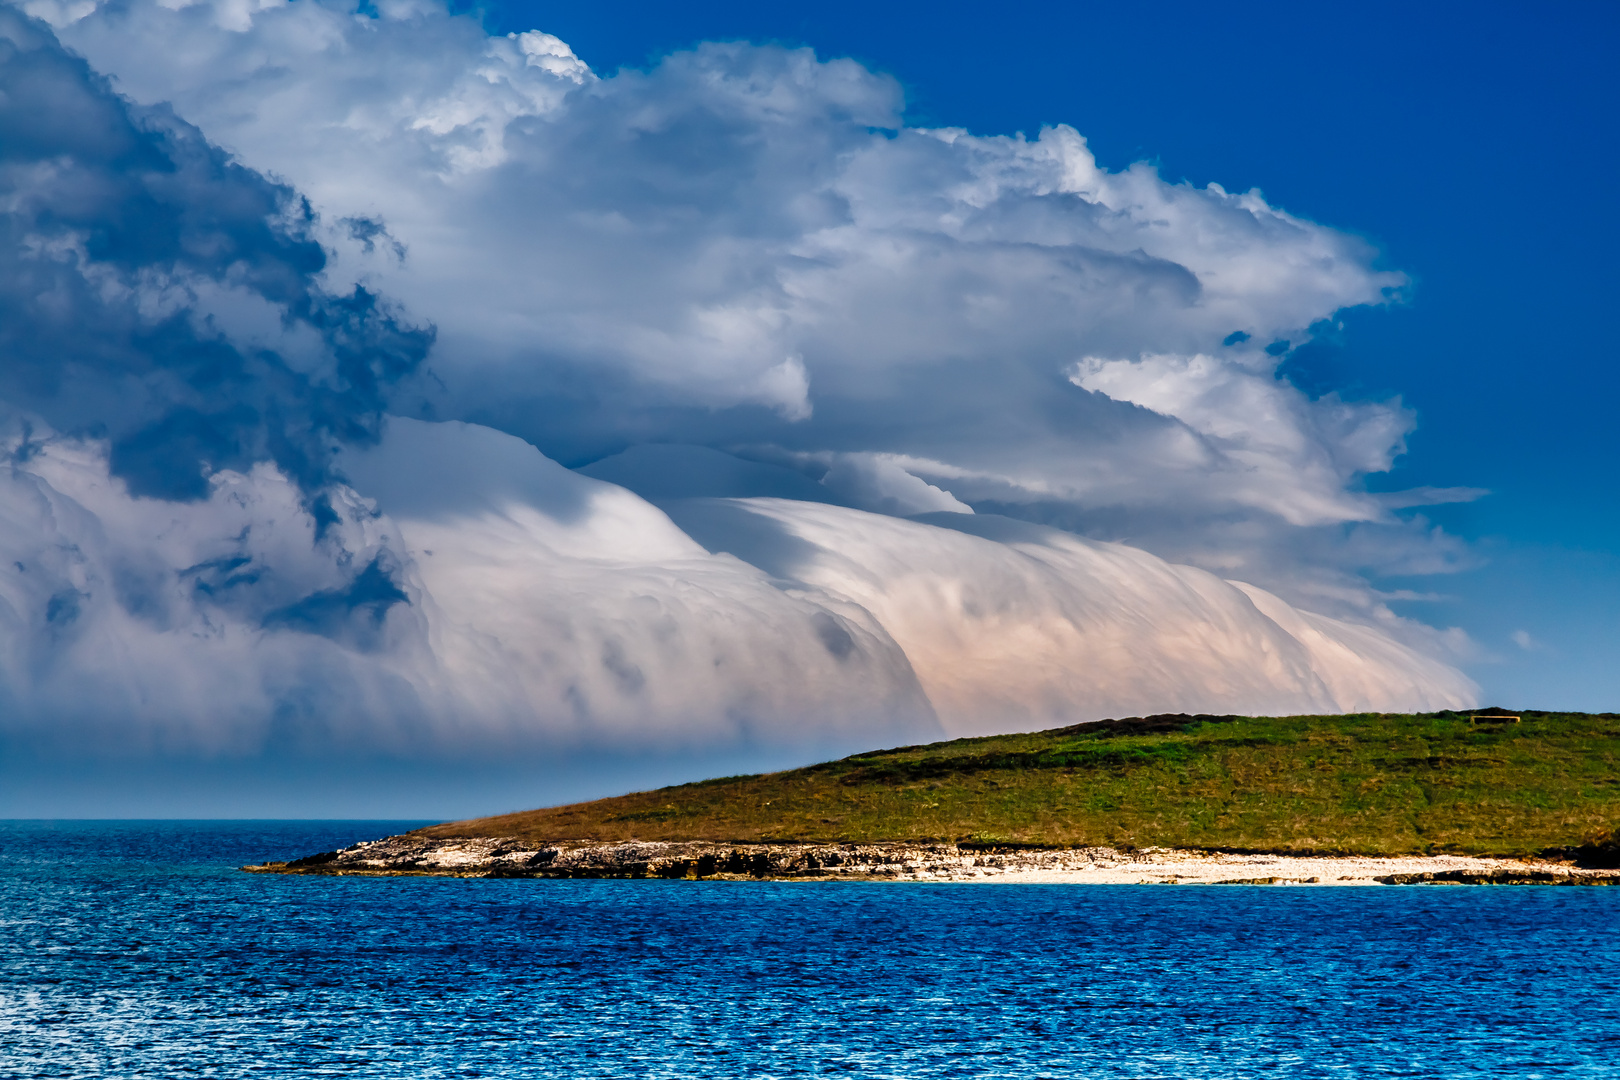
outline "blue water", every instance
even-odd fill
[[[0,822],[0,1076],[9,1077],[1171,1077],[1620,1076],[1620,888],[1392,887],[1345,889],[382,879],[254,876],[233,869],[244,862],[295,856],[397,831],[410,822],[62,823]]]

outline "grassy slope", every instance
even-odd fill
[[[781,841],[967,840],[1048,845],[1134,845],[1385,854],[1450,851],[1479,854],[1524,854],[1578,844],[1620,826],[1620,715],[1526,713],[1521,724],[1471,724],[1466,714],[1424,714],[1131,720],[1028,734],[969,739],[869,753],[788,772],[719,779],[591,802],[434,827],[423,831],[438,836],[519,835],[535,839]]]

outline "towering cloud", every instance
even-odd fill
[[[56,29],[11,12],[0,16],[5,425],[11,465],[0,501],[0,647],[10,736],[105,730],[113,740],[225,748],[519,744],[712,746],[804,740],[848,744],[1175,708],[1283,711],[1461,704],[1474,688],[1440,660],[1448,637],[1390,614],[1359,570],[1445,566],[1457,549],[1360,487],[1399,454],[1413,418],[1399,403],[1311,399],[1276,376],[1279,360],[1347,306],[1385,303],[1405,285],[1363,242],[1241,194],[1165,182],[1148,166],[1103,170],[1071,128],[1008,137],[906,128],[898,86],[856,64],[773,47],[711,45],[601,78],[549,34],[496,36],[431,4],[34,2],[26,8]]]
[[[898,85],[851,62],[741,44],[710,45],[603,78],[589,72],[559,40],[539,32],[497,38],[431,4],[381,4],[372,16],[322,2],[31,4],[138,101],[166,101],[249,164],[292,180],[324,216],[337,273],[362,280],[438,325],[440,338],[417,411],[493,424],[572,466],[646,442],[698,444],[793,466],[883,510],[944,508],[915,478],[963,503],[1134,543],[1414,637],[1425,632],[1392,619],[1359,573],[1443,570],[1464,557],[1456,544],[1362,491],[1361,476],[1389,468],[1414,420],[1398,401],[1312,400],[1275,376],[1279,361],[1349,306],[1385,303],[1406,285],[1362,240],[1287,214],[1259,196],[1165,182],[1146,164],[1115,173],[1098,167],[1078,133],[1060,126],[1026,139],[904,127]],[[1470,494],[1423,491],[1396,501],[1406,506]]]

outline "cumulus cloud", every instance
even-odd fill
[[[601,78],[546,35],[495,36],[430,4],[395,5],[361,17],[340,3],[267,3],[254,10],[119,0],[90,9],[34,0],[34,8],[138,100],[168,102],[248,163],[292,180],[327,217],[383,221],[411,255],[403,261],[333,240],[343,256],[330,272],[358,276],[437,324],[440,342],[417,409],[507,429],[573,466],[647,442],[702,444],[766,462],[794,459],[816,481],[839,460],[861,471],[903,469],[963,504],[1154,546],[1161,554],[1255,577],[1297,599],[1345,592],[1364,568],[1341,534],[1351,525],[1383,534],[1392,573],[1420,549],[1443,563],[1446,541],[1392,513],[1412,500],[1366,495],[1360,480],[1400,455],[1414,418],[1398,401],[1313,400],[1275,377],[1279,360],[1339,310],[1398,297],[1406,278],[1377,266],[1367,243],[1270,206],[1259,193],[1168,183],[1143,163],[1115,173],[1099,166],[1075,130],[1053,126],[1032,138],[906,128],[898,85],[847,60],[821,61],[809,51],[715,43]]]
[[[852,62],[772,47],[714,43],[603,78],[543,31],[496,37],[428,2],[29,2],[90,65],[61,49],[45,24],[4,13],[0,156],[6,485],[0,623],[9,714],[34,733],[122,725],[120,739],[218,747],[488,744],[700,746],[809,739],[842,746],[1184,707],[1279,711],[1463,704],[1473,687],[1430,655],[1465,645],[1391,613],[1362,571],[1447,569],[1466,553],[1398,508],[1471,496],[1453,489],[1370,496],[1361,479],[1391,466],[1414,422],[1399,402],[1309,398],[1276,376],[1279,359],[1343,307],[1387,302],[1405,286],[1362,241],[1242,194],[1166,182],[1145,164],[1109,172],[1067,126],[1011,138],[905,127],[897,84]]]

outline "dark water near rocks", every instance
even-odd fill
[[[1262,888],[295,878],[239,874],[237,864],[309,853],[400,830],[403,822],[64,823],[0,822],[0,1076],[9,1077],[1154,1077],[1620,1077],[1620,888]]]

